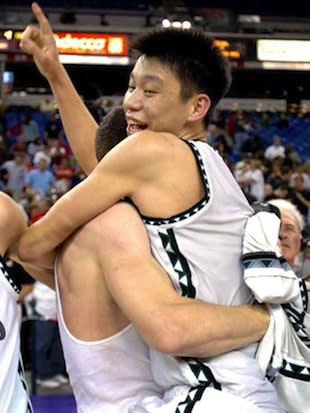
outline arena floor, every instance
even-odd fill
[[[58,413],[75,413],[77,412],[76,408],[76,404],[74,398],[72,394],[56,395],[48,394],[50,395],[40,395],[32,396],[31,398],[33,406],[34,413],[53,413],[57,412]]]

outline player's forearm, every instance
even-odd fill
[[[261,306],[244,305],[240,306],[226,306],[206,303],[201,301],[179,296],[172,287],[167,276],[153,260],[133,259],[133,253],[128,258],[128,250],[124,249],[126,258],[122,261],[122,249],[118,248],[118,254],[113,257],[110,253],[104,263],[105,280],[113,297],[124,313],[137,328],[143,338],[150,346],[163,353],[183,356],[208,357],[223,353],[257,342],[265,333],[269,324],[269,313]]]
[[[189,306],[198,305],[198,307],[193,307],[194,311],[189,311],[189,316],[180,321],[180,325],[184,324],[182,328],[183,332],[176,335],[176,347],[174,351],[174,355],[184,356],[209,357],[217,355],[240,348],[258,341],[263,337],[268,327],[270,318],[268,312],[264,307],[256,305],[231,306],[231,307],[213,305],[197,302]]]
[[[57,76],[48,80],[54,96],[58,105],[64,129],[72,150],[83,170],[88,174],[92,171],[97,164],[97,160],[95,152],[95,138],[98,125],[86,107],[76,90],[63,65],[59,65]]]

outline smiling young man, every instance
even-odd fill
[[[94,136],[94,122],[80,100],[57,57],[50,28],[47,21],[38,8],[33,6],[41,26],[41,30],[31,27],[26,29],[21,45],[28,53],[34,54],[38,67],[48,79],[58,102],[64,124],[71,137],[76,133],[78,137],[73,144],[76,155],[87,172],[93,171],[86,180],[59,200],[42,221],[30,227],[21,241],[19,250],[22,258],[51,266],[53,262],[53,250],[78,227],[127,196],[138,208],[147,229],[154,256],[167,272],[176,291],[192,303],[192,298],[216,304],[232,305],[230,312],[235,312],[233,307],[252,302],[252,295],[243,282],[240,262],[243,227],[252,210],[222,159],[204,140],[204,131],[212,111],[229,86],[230,76],[226,61],[210,39],[201,31],[158,30],[146,33],[136,40],[134,46],[141,54],[131,74],[128,89],[124,98],[124,109],[128,125],[127,131],[132,134],[106,155],[97,167],[89,141],[85,142],[84,136]],[[254,359],[256,344],[206,360],[194,358],[177,358],[164,353],[200,357],[209,356],[208,347],[194,340],[205,335],[204,328],[192,322],[195,335],[187,328],[175,335],[176,328],[167,329],[178,307],[152,305],[159,300],[165,299],[158,281],[149,283],[147,270],[133,288],[128,288],[136,273],[138,247],[132,257],[123,261],[116,256],[113,262],[107,265],[106,275],[111,293],[129,319],[135,323],[143,337],[155,350],[151,349],[151,364],[154,380],[163,392],[168,392],[177,385],[189,387],[195,394],[194,401],[186,394],[178,409],[190,408],[197,413],[207,403],[228,408],[232,396],[240,401],[239,407],[233,406],[236,412],[280,412],[273,387],[263,378]],[[123,221],[119,251],[127,250],[123,240],[135,244],[128,231],[129,215]],[[219,322],[227,327],[228,317],[206,319],[211,332]],[[128,263],[129,277],[120,277],[119,269]],[[191,320],[192,311],[183,313],[186,320]],[[46,262],[41,258],[52,252],[51,260]],[[112,232],[113,221],[104,227]],[[235,335],[236,323],[228,335]],[[157,323],[157,335],[151,328]],[[191,345],[184,342],[193,337]]]

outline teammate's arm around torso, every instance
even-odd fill
[[[88,177],[84,181],[60,198],[42,219],[30,227],[21,240],[19,248],[21,259],[26,260],[37,260],[54,249],[76,229],[114,204],[125,197],[130,197],[142,214],[159,216],[171,216],[191,206],[203,197],[203,191],[195,159],[191,151],[185,143],[173,135],[144,131],[131,136],[120,143],[106,156],[102,160]]]

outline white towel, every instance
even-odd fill
[[[306,313],[308,301],[307,290],[305,282],[297,277],[280,253],[278,247],[278,239],[280,220],[274,213],[261,211],[249,218],[245,230],[243,249],[244,276],[246,284],[250,287],[258,302],[267,303],[271,316],[271,321],[269,327],[258,348],[256,357],[263,372],[276,387],[280,402],[282,408],[289,413],[310,413],[310,315]]]

